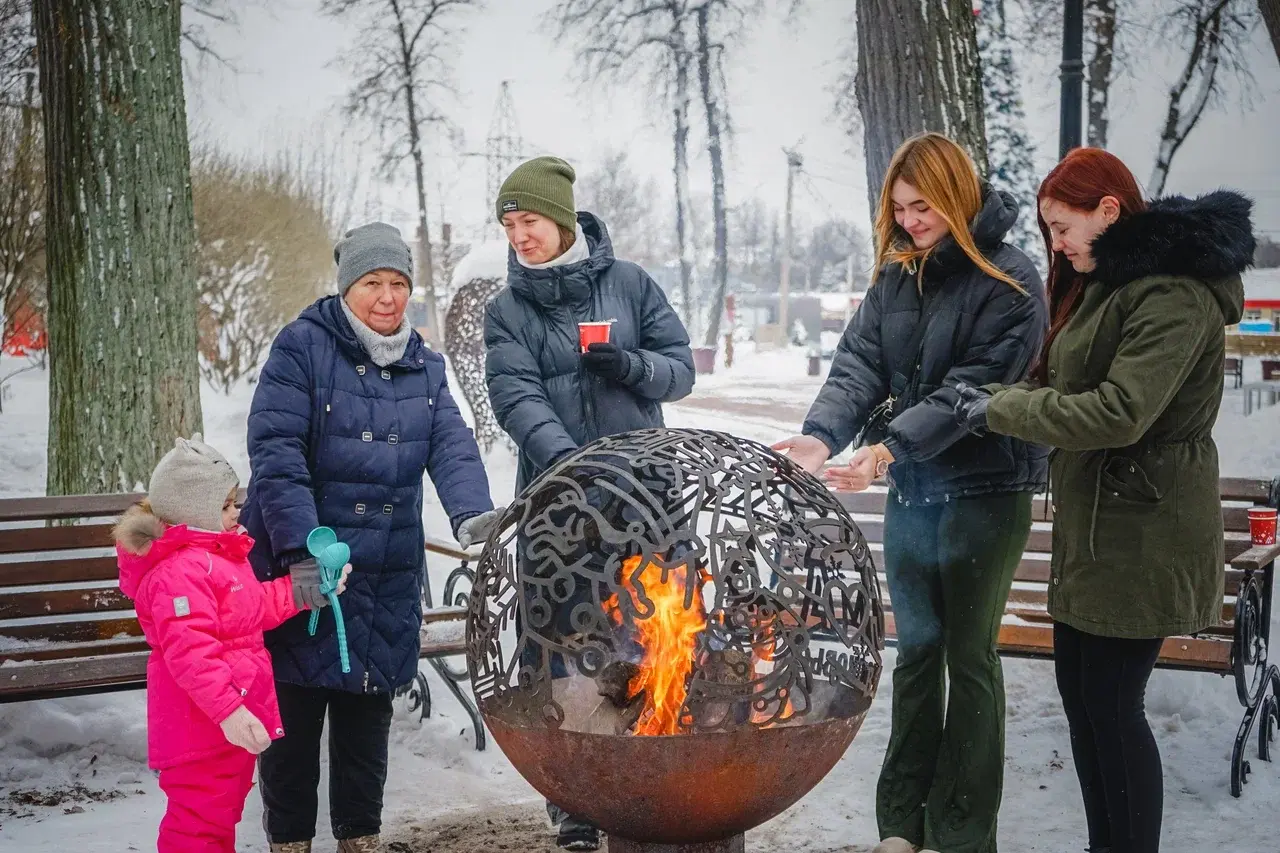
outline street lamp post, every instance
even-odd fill
[[[1082,145],[1082,88],[1084,72],[1083,51],[1083,12],[1084,0],[1064,0],[1064,11],[1063,50],[1061,68],[1060,136],[1059,156],[1061,160],[1071,150]]]

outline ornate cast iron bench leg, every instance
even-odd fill
[[[452,677],[448,668],[442,660],[432,658],[429,662],[441,676],[447,689],[454,695],[458,702],[471,719],[475,734],[475,747],[477,751],[484,751],[487,744],[485,729],[483,721],[473,701],[461,688],[459,682]]]
[[[1274,562],[1257,571],[1247,570],[1237,598],[1232,663],[1239,699],[1245,710],[1234,744],[1231,762],[1231,794],[1239,798],[1253,768],[1245,756],[1254,725],[1258,726],[1258,753],[1261,760],[1271,761],[1270,745],[1280,727],[1280,667],[1268,661],[1270,627],[1274,589]]]
[[[458,669],[453,669],[444,658],[430,661],[443,679],[445,684],[471,719],[475,733],[475,746],[478,751],[484,751],[487,744],[485,727],[474,700],[461,689],[461,684],[468,680],[469,674],[465,665]],[[455,606],[469,606],[469,590],[475,580],[475,573],[464,560],[447,578],[444,593],[444,601]],[[467,591],[458,590],[459,583],[466,583]]]
[[[469,676],[466,668],[454,669],[444,658],[430,658],[426,661],[438,674],[471,720],[475,734],[475,746],[478,751],[484,751],[487,744],[487,737],[482,719],[474,702],[460,686]],[[465,582],[469,585],[474,581],[474,573],[469,567],[467,561],[462,561],[459,567],[451,572],[447,579],[444,594],[444,603],[459,606],[467,606],[469,593],[456,589],[460,583]],[[408,688],[411,713],[415,706],[415,699],[421,702],[422,713],[420,719],[429,718],[432,706],[429,686],[424,673],[420,669],[415,680]],[[422,595],[424,609],[433,607],[429,580],[424,570]]]

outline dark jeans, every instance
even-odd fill
[[[1082,792],[1091,850],[1110,849],[1111,853],[1155,853],[1159,850],[1163,801],[1162,765],[1158,747],[1145,714],[1144,699],[1147,682],[1159,655],[1162,639],[1124,639],[1094,635],[1054,622],[1054,656],[1057,681],[1070,731],[1072,753]]]
[[[913,844],[950,853],[994,853],[1003,781],[1005,698],[1002,668],[995,647],[1008,593],[1031,526],[1031,493],[1001,494],[955,499],[933,506],[903,506],[891,492],[885,512],[884,559],[898,644],[893,680],[891,734],[877,789],[877,816],[881,838],[902,837]]]
[[[272,744],[259,758],[260,787],[264,807],[263,822],[270,843],[281,843],[314,839],[317,820],[321,738],[327,710],[329,721],[329,789],[331,829],[335,838],[340,840],[380,834],[384,787],[387,774],[389,732],[393,709],[391,694],[357,694],[323,688],[314,688],[276,682],[285,736]]]

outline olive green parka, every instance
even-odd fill
[[[996,388],[987,413],[989,430],[1051,447],[1050,482],[1054,519],[1048,607],[1051,618],[1091,634],[1130,638],[1155,638],[1194,632],[1220,621],[1223,601],[1224,557],[1217,450],[1212,435],[1223,392],[1224,326],[1240,322],[1243,310],[1242,272],[1251,263],[1254,247],[1249,200],[1234,192],[1218,191],[1196,199],[1174,197],[1154,201],[1146,211],[1119,220],[1096,238],[1091,249],[1096,263],[1074,313],[1050,346],[1046,387]]]

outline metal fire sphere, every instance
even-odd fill
[[[495,739],[516,768],[554,804],[599,824],[617,850],[742,850],[741,833],[788,808],[827,774],[851,742],[875,695],[882,667],[884,618],[871,554],[856,524],[821,481],[762,444],[715,431],[655,428],[603,438],[559,460],[506,509],[478,564],[467,627],[467,664],[479,706]]]

